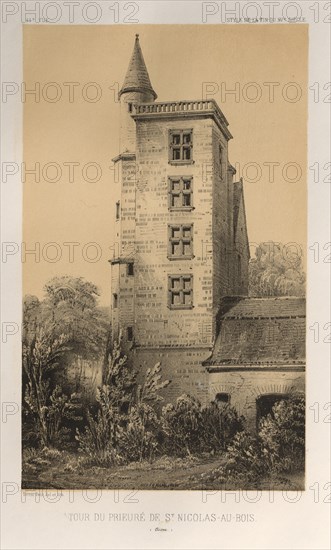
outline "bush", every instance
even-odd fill
[[[97,390],[97,409],[95,413],[87,410],[87,425],[84,432],[77,431],[76,438],[79,444],[79,450],[95,465],[109,465],[129,461],[141,461],[145,459],[151,460],[155,456],[158,446],[159,421],[154,406],[163,399],[158,392],[168,385],[170,381],[162,381],[161,366],[159,362],[152,368],[147,370],[143,383],[136,385],[136,373],[129,370],[127,364],[127,358],[120,353],[119,342],[114,344],[113,353],[109,356],[108,369],[104,374],[104,380],[108,383]]]
[[[202,442],[204,450],[211,451],[225,450],[228,445],[233,439],[236,434],[244,429],[244,418],[239,416],[236,410],[228,404],[220,404],[213,402],[209,406],[202,409]]]
[[[225,467],[227,474],[235,478],[242,477],[250,479],[254,479],[264,473],[266,468],[261,453],[259,442],[257,438],[249,433],[245,432],[241,432],[236,434],[232,442],[228,447],[227,452],[227,461]]]
[[[157,415],[152,407],[146,404],[132,407],[128,415],[125,429],[122,429],[119,441],[119,451],[126,461],[137,461],[148,460],[150,461],[154,458],[158,448],[157,434],[159,427],[159,421]]]
[[[86,455],[92,464],[99,465],[112,465],[115,463],[120,462],[120,458],[116,450],[117,441],[120,433],[120,426],[119,428],[120,419],[118,414],[112,404],[111,391],[109,386],[104,386],[97,389],[97,411],[94,416],[91,411],[87,411],[87,425],[82,433],[77,429],[76,438],[79,445],[79,451]]]
[[[202,423],[201,404],[193,397],[186,395],[182,395],[177,400],[175,405],[169,404],[162,409],[162,427],[165,434],[165,450],[170,454],[181,457],[199,451],[200,447],[201,427]]]
[[[237,432],[243,429],[243,417],[239,418],[238,414],[230,405],[220,406],[215,402],[204,408],[197,399],[187,395],[184,395],[178,398],[175,405],[170,404],[163,408],[162,415],[162,427],[166,437],[164,443],[166,452],[172,455],[181,457],[187,455],[196,454],[200,454],[204,452],[212,452],[224,450]]]
[[[216,480],[222,483],[240,482],[242,483],[257,480],[262,476],[297,471],[304,467],[305,447],[305,402],[302,396],[293,396],[285,400],[279,401],[273,406],[271,414],[261,420],[258,434],[254,435],[244,431],[237,433],[227,449],[225,464],[214,470],[207,480]]]
[[[276,471],[288,472],[304,468],[305,458],[305,400],[303,396],[297,395],[293,395],[289,399],[280,401],[273,406],[272,413],[260,421],[259,430],[259,437],[263,455],[270,468]]]

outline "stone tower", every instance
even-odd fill
[[[120,94],[121,122],[120,153],[114,160],[118,176],[115,186],[116,203],[112,211],[114,222],[114,256],[111,262],[112,276],[112,327],[114,336],[122,330],[124,350],[140,370],[161,361],[164,375],[173,381],[169,389],[170,400],[185,392],[199,397],[203,402],[207,397],[207,374],[202,362],[210,356],[217,334],[218,315],[222,298],[226,296],[247,294],[249,252],[244,208],[242,182],[233,182],[235,171],[228,159],[228,142],[232,138],[226,118],[214,100],[155,102],[157,96],[152,87],[139,43],[137,34],[134,49]]]

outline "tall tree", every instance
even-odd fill
[[[68,416],[71,406],[69,397],[62,393],[62,387],[68,395],[75,391],[82,392],[87,396],[96,389],[94,377],[101,366],[100,361],[104,357],[109,323],[107,316],[102,309],[98,308],[97,301],[99,294],[96,286],[82,279],[64,276],[51,279],[45,286],[45,298],[41,300],[34,296],[26,295],[23,305],[23,405],[25,425],[34,424],[39,439],[45,445],[59,433],[64,414]],[[91,377],[86,385],[82,378],[86,365]]]
[[[306,277],[303,270],[302,259],[302,254],[299,253],[295,246],[285,245],[271,241],[262,243],[256,249],[255,257],[250,261],[249,268],[249,292],[250,296],[264,297],[271,296],[285,296],[289,295],[296,296],[304,296]]]
[[[54,332],[59,333],[64,332],[68,337],[68,343],[74,353],[84,359],[95,359],[104,355],[109,326],[109,322],[104,312],[96,306],[99,295],[98,287],[80,277],[76,278],[68,276],[54,277],[45,285],[46,297],[44,302],[45,314],[54,323]]]

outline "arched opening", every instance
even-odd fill
[[[277,393],[279,394],[268,394],[262,395],[256,399],[256,423],[258,428],[260,420],[270,414],[273,415],[272,410],[274,405],[278,402],[289,398],[289,394],[283,394]]]
[[[215,401],[218,406],[221,407],[230,403],[230,394],[226,393],[217,393],[215,397]]]

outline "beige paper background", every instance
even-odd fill
[[[2,508],[3,543],[6,548],[86,548],[188,548],[271,548],[329,548],[329,467],[330,435],[329,424],[323,421],[329,410],[322,407],[330,401],[329,346],[323,342],[325,323],[329,322],[329,265],[323,261],[329,250],[322,247],[329,239],[329,222],[330,187],[321,180],[328,174],[322,168],[329,159],[329,106],[324,100],[329,90],[322,87],[330,78],[330,58],[329,49],[330,27],[327,23],[329,15],[326,4],[319,3],[320,15],[316,19],[316,3],[298,0],[304,15],[309,22],[310,60],[309,66],[310,84],[318,82],[320,86],[319,100],[309,93],[309,166],[320,163],[322,178],[316,185],[309,170],[309,244],[320,243],[320,261],[315,262],[313,253],[308,251],[309,264],[307,326],[319,323],[322,337],[316,344],[311,331],[307,331],[308,358],[307,433],[308,438],[307,477],[307,490],[293,503],[277,492],[273,503],[265,492],[258,503],[251,504],[240,494],[228,494],[223,502],[222,493],[210,495],[207,503],[202,503],[201,492],[180,493],[176,492],[138,492],[138,504],[124,503],[128,493],[121,493],[119,499],[114,493],[104,492],[99,503],[88,503],[76,492],[74,502],[65,495],[59,502],[47,501],[42,494],[38,502],[38,494],[24,498],[20,491],[9,498]],[[223,526],[197,523],[178,526],[169,534],[149,532],[150,524],[85,524],[81,522],[70,523],[65,515],[71,512],[108,512],[155,511],[212,512],[216,510],[237,513],[256,512],[258,523]],[[2,346],[1,388],[3,401],[20,403],[21,371],[21,335],[19,331]],[[201,23],[201,3],[186,0],[182,2],[161,2],[155,10],[154,2],[146,2],[139,15],[140,22],[177,23]],[[20,485],[21,462],[20,453],[20,413],[2,423],[2,481]],[[20,253],[9,258],[3,269],[2,277],[3,289],[1,307],[4,319],[21,323],[21,268]],[[21,12],[15,17],[10,17],[3,33],[3,78],[7,81],[22,82],[23,78],[21,71],[22,34]],[[21,243],[21,181],[18,173],[3,189],[2,228],[4,241]],[[4,158],[22,162],[21,148],[22,128],[20,95],[16,94],[3,109],[4,127],[3,144]],[[310,407],[319,404],[321,414],[317,423]],[[105,7],[103,23],[113,22],[113,14]],[[232,104],[223,106],[233,128]],[[216,25],[222,21],[219,13],[208,20]],[[256,64],[268,61],[263,49]],[[231,151],[240,136],[236,132]],[[96,36],[100,27],[90,28]],[[246,140],[240,154],[250,145]],[[108,27],[109,32],[117,30],[115,25]],[[289,24],[293,33],[297,24]],[[49,31],[54,30],[54,25],[49,25]],[[157,82],[152,82],[160,93]],[[218,29],[223,31],[227,26],[223,25]],[[320,494],[316,502],[316,489]],[[145,58],[149,61],[144,47]],[[281,13],[281,5],[276,12]]]
[[[203,98],[203,83],[216,83],[220,91],[212,96],[219,104],[229,122],[234,139],[230,143],[230,163],[239,163],[241,169],[248,163],[258,163],[263,171],[259,183],[245,183],[245,199],[250,243],[271,240],[287,243],[294,242],[306,249],[307,91],[308,65],[308,25],[216,26],[200,25],[78,26],[28,26],[24,27],[23,41],[24,79],[27,89],[32,89],[38,81],[43,92],[47,83],[57,82],[63,95],[58,102],[45,101],[42,94],[39,103],[29,94],[24,105],[24,160],[29,170],[39,161],[41,169],[50,161],[61,165],[62,175],[58,183],[50,183],[41,178],[39,184],[32,175],[27,175],[23,195],[23,240],[29,250],[40,244],[41,248],[51,242],[58,243],[62,255],[57,262],[47,261],[42,253],[38,263],[30,253],[23,264],[23,293],[41,295],[44,283],[53,275],[68,274],[84,277],[98,285],[101,291],[100,304],[108,305],[110,293],[110,272],[108,262],[112,240],[110,214],[113,208],[111,159],[118,153],[119,119],[119,103],[114,99],[122,84],[132,51],[135,33],[139,32],[141,45],[152,83],[160,101]],[[88,162],[97,162],[102,168],[102,178],[96,183],[85,182],[82,176],[82,167]],[[93,104],[84,100],[82,90],[88,82],[97,82],[102,90],[101,100]],[[302,176],[296,184],[283,180],[282,168],[293,161],[302,168]],[[101,247],[102,256],[97,263],[87,261],[82,254],[83,245],[94,241]],[[285,100],[281,92],[289,82],[296,82],[303,91],[302,98],[296,103]],[[262,91],[262,99],[254,104],[244,100],[243,86],[254,81]],[[222,103],[221,86],[222,81],[230,91],[239,85],[240,101],[236,102],[233,94],[226,96],[226,101]],[[78,162],[73,183],[69,183],[65,162]],[[276,162],[274,183],[269,182],[269,171],[262,163]],[[73,263],[69,261],[69,251],[64,242],[77,242]],[[274,103],[270,101],[266,82],[276,82]],[[68,82],[76,82],[74,103],[69,102]],[[47,248],[50,259],[55,255],[55,249]],[[256,174],[252,168],[247,174],[252,180]],[[288,95],[293,98],[294,89],[288,88]],[[48,88],[49,97],[53,97],[54,89]],[[250,97],[254,96],[253,88],[247,91]],[[294,174],[290,169],[287,175],[292,178]],[[50,169],[49,178],[56,174]]]

